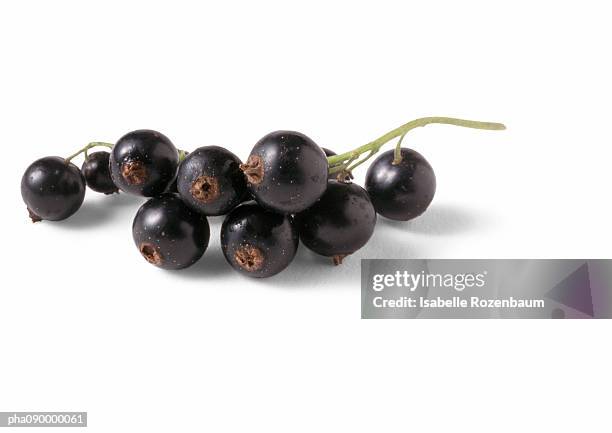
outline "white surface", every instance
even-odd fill
[[[0,410],[88,410],[90,431],[305,431],[602,431],[610,425],[604,406],[610,386],[610,322],[508,321],[360,321],[358,258],[568,257],[610,258],[611,233],[609,104],[612,97],[608,42],[612,37],[605,2],[507,2],[463,1],[346,3],[234,2],[84,2],[60,0],[4,3],[0,8],[0,115],[4,148],[2,226]],[[267,281],[250,281],[232,272],[220,254],[218,236],[221,219],[212,219],[212,245],[201,263],[181,273],[159,271],[141,260],[131,240],[131,219],[141,201],[127,196],[102,197],[88,190],[85,205],[72,219],[59,223],[30,224],[19,194],[20,175],[31,160],[48,155],[67,155],[92,139],[113,141],[129,130],[149,127],[166,133],[181,149],[210,144],[227,146],[244,159],[255,140],[274,129],[294,129],[306,133],[321,145],[343,152],[409,120],[430,114],[506,122],[507,132],[487,132],[435,125],[412,132],[404,142],[425,154],[437,173],[438,192],[429,213],[412,223],[398,224],[380,220],[371,243],[337,269],[303,249],[287,272]]]

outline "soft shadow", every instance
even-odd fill
[[[258,280],[259,284],[286,289],[315,288],[325,282],[333,284],[334,279],[343,277],[347,268],[352,267],[347,260],[343,265],[337,266],[333,265],[331,258],[319,256],[309,250],[302,244],[300,244],[296,256],[290,265],[282,272],[272,277]]]
[[[217,278],[231,274],[233,271],[225,259],[219,245],[207,249],[201,259],[193,265],[185,269],[178,271],[174,274],[177,278],[190,279],[199,279],[203,281],[210,281],[211,278]]]
[[[370,241],[360,250],[344,259],[343,263],[338,266],[334,266],[331,258],[318,255],[307,249],[304,245],[300,244],[296,257],[288,268],[276,276],[261,280],[262,284],[285,289],[311,289],[331,290],[340,288],[354,290],[359,290],[361,274],[361,259],[370,259],[391,258],[402,259],[421,258],[408,239],[404,240],[399,240],[396,232],[385,227],[377,227]]]
[[[487,225],[487,214],[473,212],[462,207],[441,204],[433,206],[422,216],[414,221],[404,222],[393,221],[380,217],[372,237],[364,247],[344,260],[343,264],[334,267],[330,258],[317,255],[300,243],[296,257],[287,269],[273,277],[262,279],[248,279],[254,283],[285,290],[360,290],[361,266],[361,259],[421,259],[426,252],[419,248],[416,239],[422,239],[419,235],[434,235],[438,236],[458,234]],[[211,242],[202,259],[192,266],[174,274],[177,278],[198,279],[214,282],[229,278],[249,278],[236,273],[224,258],[218,237],[224,217],[208,217],[211,230]],[[402,230],[404,234],[398,234],[398,229]]]
[[[118,219],[132,218],[135,214],[137,209],[144,201],[141,197],[123,193],[105,196],[103,195],[86,198],[80,209],[68,219],[54,223],[54,226],[64,229],[79,229],[97,227],[107,224]]]
[[[340,289],[359,290],[361,271],[361,259],[390,258],[405,259],[422,258],[415,249],[413,243],[409,240],[410,234],[399,238],[395,229],[383,226],[377,226],[371,239],[363,248],[346,258],[342,264],[338,266],[333,265],[331,258],[318,255],[307,249],[304,245],[300,243],[295,259],[284,271],[272,277],[260,279],[253,278],[248,280],[269,287],[290,290],[300,289],[315,290],[329,290]],[[223,217],[208,218],[211,228],[211,243],[204,255],[197,263],[188,268],[172,274],[179,278],[204,280],[210,283],[229,278],[249,278],[234,271],[224,258],[218,237]]]
[[[480,211],[478,213],[467,208],[451,204],[434,204],[422,215],[411,221],[395,221],[379,216],[378,223],[381,226],[395,227],[411,233],[431,235],[439,236],[461,234],[485,226],[489,223],[487,216]]]

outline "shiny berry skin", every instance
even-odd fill
[[[113,182],[110,173],[110,168],[109,163],[110,157],[110,153],[105,151],[100,151],[89,154],[87,158],[82,165],[81,170],[86,181],[88,187],[94,191],[106,194],[110,194],[118,192],[118,188]]]
[[[403,221],[410,220],[422,214],[432,202],[436,188],[436,179],[433,169],[423,156],[414,150],[401,148],[402,161],[397,165],[393,165],[394,151],[390,150],[380,155],[370,166],[366,175],[366,187],[377,213],[389,219]]]
[[[207,249],[210,235],[209,226],[206,217],[194,211],[184,204],[177,194],[165,193],[149,200],[140,207],[133,221],[132,232],[134,241],[141,254],[149,263],[164,269],[182,269],[192,265],[199,260]]]
[[[184,202],[193,209],[206,215],[223,215],[227,213],[241,202],[247,193],[245,176],[240,169],[241,162],[238,157],[228,150],[218,146],[203,146],[190,153],[180,164],[177,179],[177,189]]]
[[[311,206],[323,193],[327,185],[328,168],[327,159],[322,149],[306,136],[298,132],[286,131],[276,131],[265,136],[254,146],[248,159],[241,167],[247,178],[249,191],[259,204],[273,211],[284,214],[297,213]]]
[[[21,195],[26,204],[31,218],[33,222],[44,220],[59,221],[67,218],[74,214],[82,205],[85,194],[85,179],[78,167],[71,163],[67,163],[65,159],[60,157],[51,156],[39,159],[31,164],[24,172],[21,182]]]
[[[244,275],[257,278],[270,277],[284,270],[292,261],[296,253],[299,241],[298,234],[291,216],[278,214],[267,210],[252,201],[241,205],[228,214],[223,223],[221,230],[221,246],[226,259],[233,268]]]
[[[324,256],[333,257],[335,265],[341,263],[343,258],[357,251],[367,243],[373,233],[376,222],[376,213],[367,192],[357,184],[341,182],[330,180],[325,193],[313,206],[296,216],[300,237],[305,246],[316,253]]]
[[[155,196],[165,191],[173,181],[176,175],[179,161],[178,151],[166,136],[158,132],[150,130],[138,130],[129,133],[124,136],[116,143],[111,152],[110,162],[111,174],[113,181],[122,191],[137,195],[149,197]]]

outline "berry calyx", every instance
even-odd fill
[[[246,244],[238,248],[237,247],[234,257],[239,266],[249,272],[253,272],[259,270],[263,266],[265,259],[264,255],[260,249],[251,245]]]
[[[142,161],[128,161],[130,160],[124,162],[121,166],[121,173],[126,182],[130,185],[140,185],[144,183],[148,178],[148,174],[147,169],[145,165]]]
[[[258,185],[263,180],[264,174],[264,167],[261,156],[256,155],[250,155],[246,163],[240,164],[240,168],[244,173],[246,177],[248,182],[254,185]]]
[[[180,165],[177,177],[177,189],[184,202],[193,209],[206,215],[221,215],[225,214],[242,202],[247,192],[245,179],[240,167],[241,162],[238,157],[228,150],[218,146],[204,146],[195,150],[188,155]]]
[[[213,201],[219,197],[219,187],[217,179],[215,177],[207,176],[199,176],[192,184],[190,191],[191,195],[197,200],[203,203],[209,203]]]
[[[142,243],[140,246],[140,251],[143,257],[150,263],[157,266],[161,265],[163,261],[161,254],[156,248],[153,244],[147,243]]]
[[[33,223],[39,222],[43,220],[43,219],[34,213],[32,211],[29,207],[27,207],[28,215]]]

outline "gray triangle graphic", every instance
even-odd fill
[[[546,293],[546,296],[558,302],[588,315],[592,317],[594,314],[588,268],[586,261],[584,264]]]

